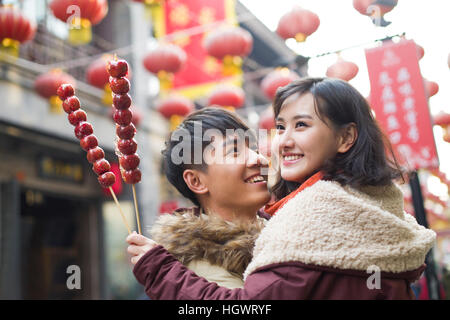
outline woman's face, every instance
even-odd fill
[[[210,201],[219,206],[234,209],[252,209],[256,210],[263,206],[270,200],[270,196],[267,185],[267,176],[268,160],[257,152],[257,145],[251,145],[247,142],[234,135],[230,135],[226,137],[218,135],[211,144],[211,148],[205,151],[204,156],[207,163],[207,168],[206,172],[202,173],[203,179],[208,188]]]
[[[276,120],[276,125],[277,131],[273,143],[273,152],[277,157],[281,176],[284,180],[302,183],[315,173],[320,170],[326,160],[333,158],[338,152],[339,140],[328,119],[326,125],[315,112],[313,94],[307,93],[300,96],[294,95],[286,99]]]

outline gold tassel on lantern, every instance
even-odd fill
[[[9,38],[4,38],[0,43],[0,58],[4,55],[6,55],[17,58],[19,55],[19,50],[20,42]]]
[[[145,16],[148,20],[155,21],[157,18],[161,13],[162,8],[161,3],[162,0],[144,0],[145,12]]]
[[[56,114],[61,114],[63,111],[62,104],[62,100],[57,96],[52,96],[49,98],[50,108],[50,112]]]
[[[72,21],[72,25],[70,29],[69,30],[69,35],[68,40],[71,44],[76,46],[79,45],[83,45],[88,43],[91,42],[92,38],[91,22],[87,19],[81,18],[73,18]]]
[[[184,117],[179,115],[172,115],[169,120],[169,128],[170,132],[174,131],[181,123],[182,122]]]
[[[109,83],[107,83],[106,85],[105,83],[104,90],[102,99],[102,103],[107,106],[111,106],[113,102],[112,95],[112,91]]]
[[[298,42],[304,42],[306,39],[306,35],[302,33],[297,33],[295,36],[295,40]]]
[[[160,83],[160,89],[163,90],[167,90],[171,89],[173,85],[173,81],[174,75],[165,71],[159,71],[157,75],[159,79]]]
[[[223,75],[226,76],[232,76],[240,74],[242,72],[241,68],[242,64],[242,58],[238,56],[232,56],[228,55],[223,58]]]

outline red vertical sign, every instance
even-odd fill
[[[366,56],[371,87],[371,106],[376,115],[376,119],[387,135],[401,163],[410,169],[427,168],[435,168],[439,166],[438,158],[432,128],[424,82],[420,72],[415,42],[408,40],[404,40],[397,43],[390,42],[380,47],[366,50]]]

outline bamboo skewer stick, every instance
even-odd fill
[[[138,207],[137,200],[136,192],[134,183],[132,186],[132,187],[134,202],[135,208],[135,212],[138,226],[138,230],[139,234],[142,234],[141,229],[140,219]]]
[[[128,231],[128,234],[131,234],[131,230],[127,222],[125,215],[122,210],[114,192],[112,188],[113,187],[109,187],[109,189],[114,200],[119,209],[120,212],[124,223]]]

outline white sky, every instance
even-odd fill
[[[353,0],[282,0],[272,1],[250,0],[240,0],[247,8],[271,30],[275,31],[280,17],[296,5],[312,11],[320,17],[320,25],[317,31],[313,34],[303,43],[297,43],[292,39],[287,41],[288,46],[300,54],[307,56],[313,56],[323,53],[340,50],[357,45],[364,44],[364,46],[340,52],[342,57],[357,64],[359,68],[359,73],[350,83],[360,91],[364,96],[368,96],[370,89],[369,77],[367,71],[364,49],[370,47],[373,40],[405,32],[407,39],[411,39],[424,48],[426,54],[420,61],[421,72],[424,77],[439,84],[439,92],[429,100],[431,115],[444,111],[450,113],[450,71],[447,61],[450,50],[450,0],[399,0],[397,5],[392,11],[385,15],[385,19],[392,22],[388,27],[383,28],[374,26],[369,17],[362,15],[353,8]],[[443,141],[441,128],[435,128],[434,133],[440,161],[440,168],[450,179],[450,144]],[[309,64],[309,76],[325,76],[326,69],[336,61],[336,55],[332,54],[320,58],[310,59]],[[447,199],[446,190],[431,190]]]

